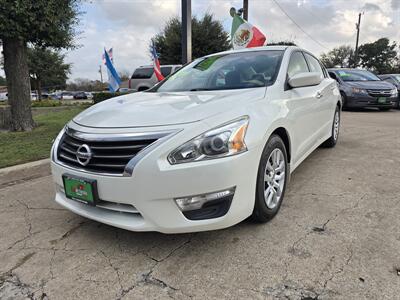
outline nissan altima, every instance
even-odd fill
[[[296,47],[269,46],[213,54],[193,61],[149,90],[110,99],[85,110],[68,123],[57,137],[51,151],[53,176],[56,188],[55,201],[71,211],[84,217],[131,231],[157,231],[165,233],[177,233],[220,229],[231,226],[249,217],[259,222],[266,222],[276,215],[282,203],[291,173],[319,146],[334,147],[338,140],[341,114],[341,97],[336,82],[330,78],[325,68],[311,53]]]

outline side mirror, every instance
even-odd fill
[[[320,84],[322,80],[322,76],[320,73],[314,72],[303,72],[305,73],[300,73],[293,76],[289,79],[288,83],[291,88],[305,87],[310,86],[314,86]]]

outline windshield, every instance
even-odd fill
[[[262,51],[245,52],[216,55],[198,59],[179,70],[153,89],[151,91],[165,92],[188,91],[211,90],[242,89],[247,88],[262,87],[273,84],[278,72],[283,51],[270,50]]]
[[[372,73],[368,71],[362,70],[341,70],[337,71],[337,73],[342,80],[346,82],[351,81],[379,81],[382,80]]]

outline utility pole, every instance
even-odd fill
[[[101,83],[103,83],[102,67],[102,66],[100,63],[99,67],[99,71],[101,79]]]
[[[247,21],[248,21],[248,0],[243,0],[243,19]]]
[[[181,0],[182,20],[182,42],[181,40],[182,48],[182,64],[186,64],[192,60],[192,39],[191,18],[192,20],[191,13],[191,0]]]
[[[358,52],[359,36],[360,31],[361,17],[362,13],[359,13],[358,22],[359,23],[356,23],[357,34],[356,41],[355,51],[354,58],[354,67],[357,67],[358,65]]]

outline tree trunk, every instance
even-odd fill
[[[10,130],[15,131],[29,131],[33,129],[35,124],[32,117],[31,106],[31,91],[29,73],[27,58],[27,44],[17,39],[3,39],[4,70],[6,75],[8,95],[8,101],[11,107],[11,119]]]

